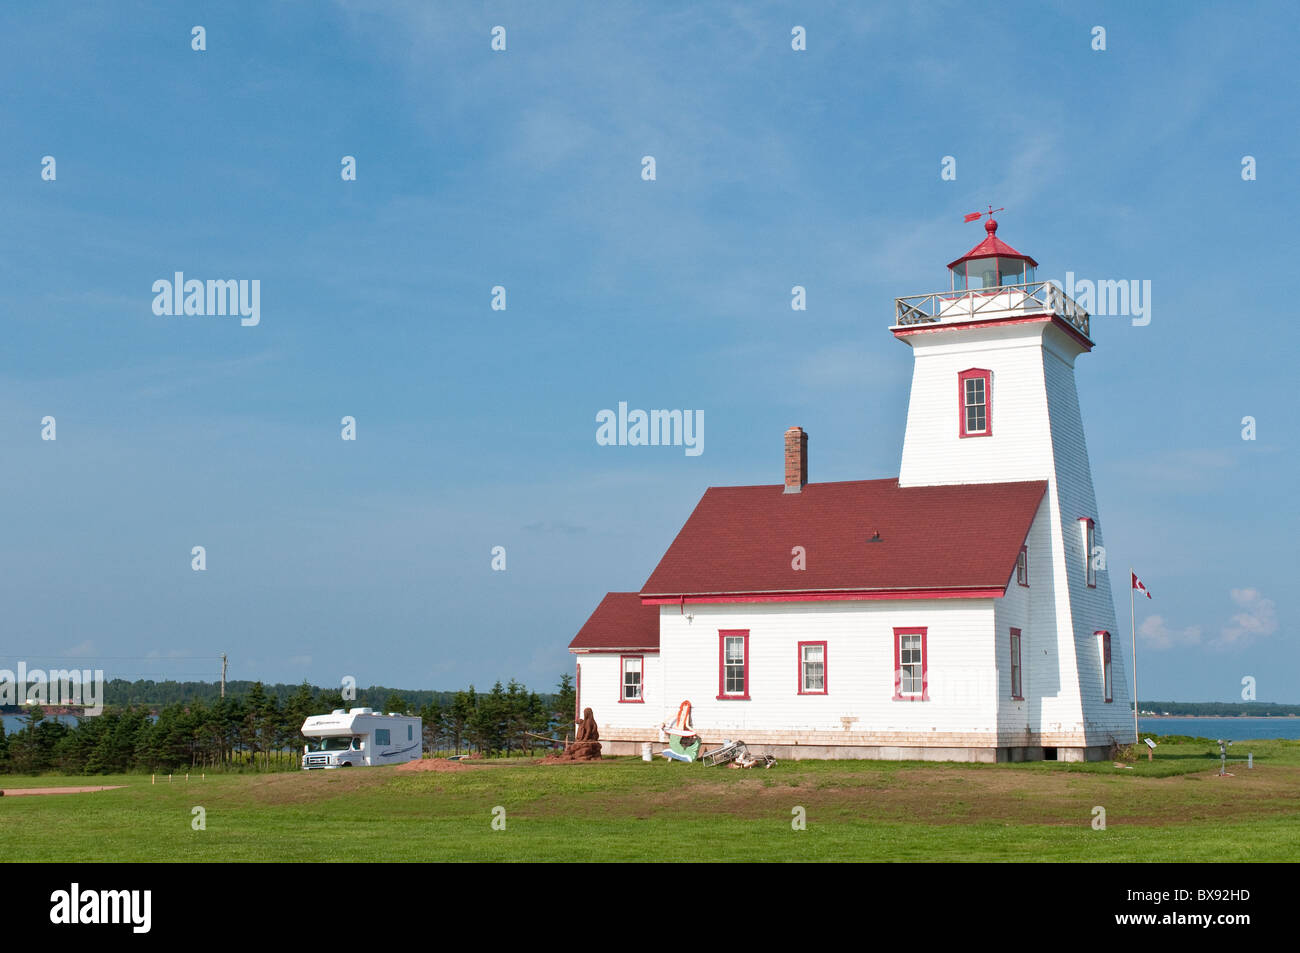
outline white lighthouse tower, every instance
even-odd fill
[[[1037,261],[999,240],[991,208],[983,241],[949,265],[948,290],[897,299],[893,334],[913,348],[914,368],[899,480],[902,487],[1046,480],[1049,488],[1031,529],[1012,590],[1023,573],[1031,623],[1023,638],[1025,676],[1035,687],[1024,724],[999,724],[999,731],[1023,731],[1045,747],[1090,752],[1110,743],[1136,740],[1124,654],[1121,650],[1074,374],[1075,359],[1093,348],[1088,314],[1051,282],[1036,280]]]

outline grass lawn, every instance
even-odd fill
[[[527,760],[478,762],[460,770],[405,772],[392,768],[256,775],[219,775],[151,784],[148,776],[0,777],[3,788],[121,784],[123,789],[91,793],[0,798],[0,850],[8,860],[35,861],[691,861],[1300,861],[1300,741],[1259,741],[1235,745],[1233,758],[1254,751],[1255,768],[1229,761],[1234,777],[1218,778],[1218,752],[1205,740],[1161,743],[1151,764],[1144,757],[1125,770],[1110,763],[978,765],[880,761],[784,762],[769,770],[739,770],[618,758],[590,764],[543,765]],[[206,830],[191,829],[194,806],[206,809]],[[505,807],[506,830],[492,830],[493,808]],[[1093,830],[1094,806],[1105,808],[1106,830]],[[806,830],[792,830],[795,807],[806,811]]]

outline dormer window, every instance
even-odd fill
[[[991,435],[991,370],[973,368],[959,373],[959,432],[961,437],[984,436]]]

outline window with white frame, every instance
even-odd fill
[[[621,656],[622,682],[621,702],[638,702],[643,701],[643,675],[644,663],[643,656]]]
[[[799,642],[800,679],[799,694],[827,694],[826,669],[826,642]]]
[[[1019,553],[1017,561],[1017,583],[1021,586],[1028,587],[1027,550],[1027,546],[1022,546]]]
[[[1086,583],[1089,588],[1095,588],[1097,584],[1097,572],[1094,560],[1095,542],[1095,522],[1090,518],[1082,518],[1080,522],[1083,529],[1085,565],[1086,569]]]
[[[723,630],[718,633],[720,638],[719,653],[719,688],[718,699],[748,699],[748,646],[749,632],[745,630]]]
[[[959,406],[960,415],[959,432],[961,437],[982,436],[991,435],[990,403],[991,371],[984,369],[973,368],[959,373]]]
[[[1101,640],[1101,646],[1103,679],[1104,701],[1108,703],[1113,701],[1112,663],[1111,644],[1111,634],[1107,631],[1101,631],[1097,633]]]
[[[1010,663],[1011,697],[1016,700],[1023,700],[1022,685],[1021,652],[1021,630],[1017,628],[1010,628]]]
[[[927,649],[927,630],[923,628],[895,628],[895,699],[928,700]]]

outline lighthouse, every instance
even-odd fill
[[[990,207],[984,240],[949,264],[938,291],[896,299],[891,333],[913,349],[914,371],[899,475],[819,483],[807,433],[795,425],[781,430],[779,484],[708,487],[640,590],[608,592],[572,640],[578,712],[592,699],[609,753],[641,752],[689,699],[692,725],[707,740],[743,737],[750,750],[783,758],[866,758],[976,761],[1101,760],[1135,737],[1123,653],[1112,641],[1116,625],[1074,374],[1075,360],[1093,348],[1089,314],[1050,282],[1038,280],[1038,262],[1000,239]]]
[[[1035,684],[1059,689],[1042,693],[1039,713],[1030,712],[1030,721],[1044,736],[1077,735],[1080,747],[1094,747],[1109,738],[1134,736],[1124,654],[1118,647],[1115,614],[1074,371],[1077,358],[1093,350],[1089,315],[1050,281],[1037,280],[1038,261],[1003,241],[990,211],[984,240],[949,264],[945,290],[896,299],[892,334],[912,348],[914,363],[899,480],[900,487],[979,484],[1045,479],[1047,501],[1036,517],[1017,567],[1018,582],[1032,580],[1030,612],[1037,639],[1052,631],[1056,639],[1026,654],[1026,674]]]

